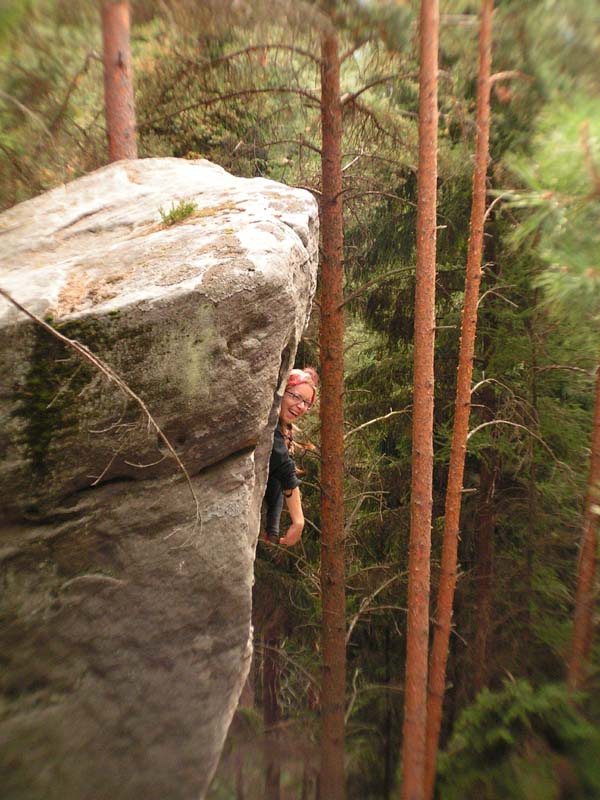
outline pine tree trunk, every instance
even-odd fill
[[[421,0],[420,33],[419,163],[418,168],[416,281],[413,377],[412,476],[411,490],[407,636],[402,762],[402,782],[401,795],[404,800],[423,800],[425,793],[425,746],[429,617],[430,568],[432,502],[434,365],[435,321],[436,235],[438,104],[437,95],[439,13],[438,0]]]
[[[592,645],[593,631],[594,595],[598,541],[597,527],[599,498],[600,470],[600,366],[596,374],[595,403],[592,434],[591,457],[586,503],[584,528],[578,566],[574,619],[570,658],[568,663],[567,684],[573,691],[581,687],[585,679],[586,665]]]
[[[446,498],[441,568],[429,678],[427,722],[426,796],[431,799],[434,788],[437,752],[441,723],[457,566],[458,542],[464,471],[471,403],[471,387],[481,269],[486,201],[486,176],[489,145],[490,108],[491,39],[493,0],[483,0],[479,46],[479,72],[477,102],[477,129],[475,162],[472,189],[472,205],[470,223],[470,235],[460,341],[454,421]]]
[[[277,687],[279,668],[279,652],[280,642],[279,638],[270,638],[264,642],[263,663],[263,715],[265,731],[264,740],[265,800],[280,800],[280,779],[281,775],[280,762],[280,756],[278,750],[278,732],[277,728],[280,716],[277,694]]]
[[[345,657],[345,593],[343,475],[343,226],[341,154],[342,134],[342,110],[340,98],[340,68],[337,34],[329,23],[321,35],[322,189],[320,214],[322,246],[321,271],[321,319],[320,342],[321,390],[321,581],[322,603],[322,656],[323,660],[321,694],[322,729],[321,734],[320,797],[329,800],[343,800],[345,794],[344,771]]]
[[[109,148],[109,161],[137,158],[137,148],[132,66],[130,44],[130,15],[128,2],[113,2],[105,0],[102,6],[103,53],[105,100],[105,110]]]

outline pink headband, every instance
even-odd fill
[[[309,372],[298,369],[293,369],[290,373],[286,386],[286,388],[306,384],[310,386],[313,392],[311,402],[315,402],[316,392],[313,375]]]

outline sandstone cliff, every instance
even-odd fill
[[[29,309],[103,358],[144,402],[190,474],[200,514],[180,468],[134,401],[0,297],[0,683],[0,772],[5,800],[186,800],[203,796],[212,774],[249,665],[252,569],[261,497],[282,384],[308,316],[315,285],[317,250],[317,209],[310,195],[261,179],[238,179],[206,161],[152,159],[114,164],[0,215],[0,286]],[[160,218],[182,201],[193,206],[181,220],[166,226]]]

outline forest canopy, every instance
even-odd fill
[[[573,798],[600,797],[600,765],[590,756],[600,737],[600,643],[592,637],[584,688],[575,705],[565,685],[591,457],[595,382],[600,340],[600,72],[600,16],[595,0],[497,0],[493,21],[493,71],[481,284],[472,379],[470,430],[465,457],[456,591],[448,663],[437,790],[441,798],[557,798],[567,784]],[[207,158],[239,176],[271,178],[322,195],[320,45],[326,11],[339,39],[342,134],[344,317],[344,441],[346,640],[346,781],[348,798],[390,798],[398,792],[402,727],[409,542],[419,143],[419,4],[416,0],[328,3],[217,0],[133,0],[131,38],[139,157]],[[0,207],[6,208],[107,164],[99,4],[88,0],[16,0],[0,3]],[[263,668],[269,648],[277,653],[276,721],[281,734],[275,752],[284,782],[304,798],[314,789],[319,750],[320,592],[319,425],[314,414],[299,436],[312,444],[301,460],[307,530],[296,552],[259,548],[256,566],[254,705],[238,710],[210,798],[234,798],[240,774],[248,798],[263,797],[262,769],[255,757],[267,695]],[[437,223],[432,502],[432,599],[438,586],[467,256],[477,118],[479,2],[444,0],[440,8],[437,162]],[[317,307],[297,357],[297,367],[319,363]]]

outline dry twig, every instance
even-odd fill
[[[184,475],[195,505],[195,525],[202,524],[199,503],[189,473],[168,439],[141,398],[134,392],[112,368],[81,343],[62,334],[55,328],[22,305],[5,290],[0,287],[0,295],[13,305],[38,325],[69,348],[75,351],[80,358],[88,362],[110,382],[116,385],[119,390],[139,406],[148,422],[149,426],[153,429],[164,444]],[[99,477],[93,485],[99,481]]]

